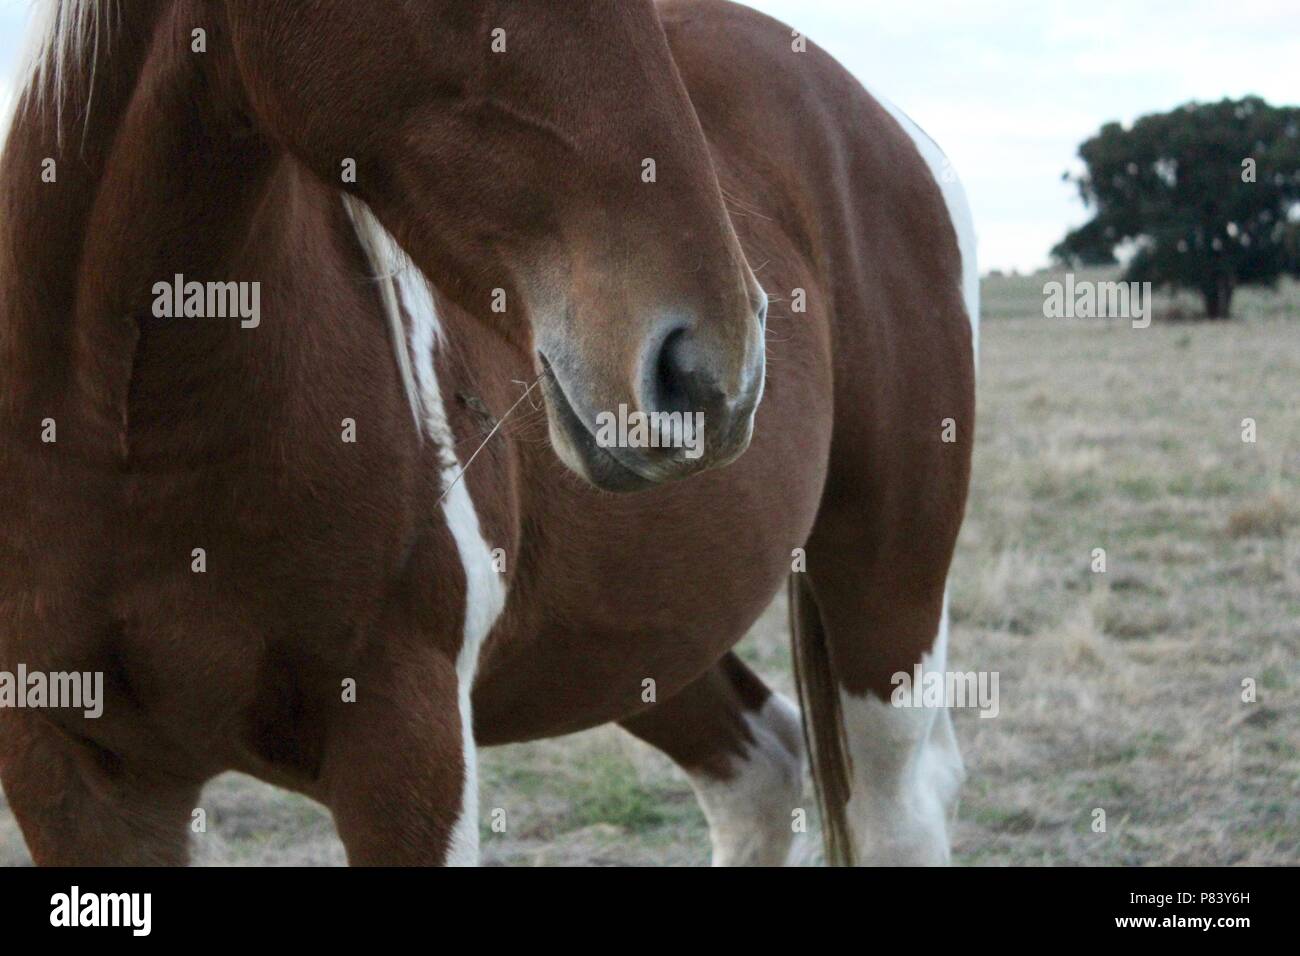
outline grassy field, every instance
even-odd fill
[[[1137,331],[1126,323],[1041,318],[1043,276],[987,280],[975,484],[952,580],[952,668],[1000,672],[1001,712],[995,720],[958,710],[955,717],[969,772],[954,839],[958,864],[1300,864],[1300,302],[1300,288],[1239,293],[1235,322],[1160,321],[1196,311],[1191,300],[1158,304],[1156,325]],[[482,810],[506,809],[508,833],[483,832],[484,860],[498,864],[705,864],[708,834],[686,782],[666,760],[615,729],[603,729],[574,737],[489,751],[482,758]],[[210,829],[195,838],[196,859],[206,863],[340,863],[344,858],[327,815],[309,802],[230,775],[213,783],[203,796]],[[748,635],[740,650],[776,687],[791,689],[783,597]],[[28,859],[11,817],[0,802],[0,865]],[[815,862],[820,852],[811,840],[796,849],[800,862]],[[1106,549],[1106,573],[1091,571],[1094,548]],[[1244,418],[1257,422],[1256,442],[1242,441]],[[1106,833],[1091,829],[1097,808],[1106,811]],[[1247,678],[1257,686],[1255,703],[1241,699]]]

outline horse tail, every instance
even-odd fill
[[[806,573],[792,573],[789,579],[789,605],[795,675],[802,718],[803,731],[820,809],[826,860],[831,865],[852,866],[854,851],[847,810],[850,793],[851,765],[841,707],[839,687],[834,675],[826,632]]]

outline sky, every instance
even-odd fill
[[[975,216],[981,269],[1030,271],[1046,263],[1051,246],[1089,215],[1061,173],[1076,166],[1077,146],[1108,121],[1128,122],[1145,113],[1167,110],[1191,100],[1209,101],[1255,93],[1276,104],[1300,102],[1300,0],[805,0],[748,0],[749,4],[792,25],[833,54],[869,88],[900,106],[942,146],[965,184]],[[29,0],[0,0],[0,109],[11,95]]]

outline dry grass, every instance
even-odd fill
[[[1300,420],[1296,403],[1300,366],[1300,293],[1291,285],[1280,296],[1242,295],[1243,321],[1130,328],[1127,324],[1034,318],[1044,277],[1007,281],[987,295],[994,310],[984,328],[976,486],[953,577],[954,667],[1001,671],[1002,711],[994,721],[959,712],[956,719],[971,769],[957,833],[956,856],[965,863],[1140,864],[1297,863],[1300,859],[1300,729],[1296,707],[1300,633],[1299,545],[1293,532],[1300,479]],[[1107,571],[1097,575],[1090,568],[1093,548],[1106,549]],[[1241,419],[1257,420],[1258,441],[1243,443]],[[1249,677],[1257,684],[1258,702],[1242,702],[1242,682]],[[1092,832],[1092,809],[1106,810],[1107,833]]]
[[[1041,276],[987,282],[975,488],[953,575],[953,668],[1000,672],[1001,712],[995,720],[957,711],[957,726],[970,772],[955,837],[956,860],[965,864],[1297,864],[1300,858],[1300,549],[1296,528],[1300,486],[1300,294],[1293,285],[1278,296],[1242,293],[1239,322],[1158,324],[1141,331],[1120,323],[1041,319]],[[483,755],[482,807],[506,810],[507,833],[484,832],[485,859],[501,864],[704,864],[708,857],[706,829],[686,783],[664,758],[610,728],[570,738],[502,748]],[[197,858],[212,863],[339,863],[343,856],[326,815],[311,804],[237,777],[224,777],[204,793],[210,832],[195,838]],[[742,654],[778,687],[790,689],[782,597],[743,643]],[[27,859],[11,819],[0,803],[0,864]],[[1241,419],[1256,419],[1259,439],[1251,445],[1241,439]],[[1090,571],[1093,548],[1106,549],[1107,572]],[[1096,807],[1106,810],[1106,833],[1090,828]],[[1257,702],[1242,702],[1242,681],[1257,684]]]

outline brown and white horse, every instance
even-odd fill
[[[571,0],[50,0],[0,166],[0,671],[103,673],[103,716],[62,708],[0,708],[0,778],[36,861],[54,864],[183,863],[192,808],[206,779],[231,768],[309,795],[329,806],[352,863],[469,863],[477,858],[475,747],[568,733],[613,721],[670,755],[690,776],[711,827],[715,863],[781,863],[789,851],[809,740],[831,861],[937,863],[949,858],[947,823],[963,770],[946,710],[890,707],[891,674],[945,668],[945,582],[967,492],[973,425],[976,281],[969,217],[955,179],[930,141],[789,27],[723,0]],[[788,580],[803,718],[730,651]],[[705,416],[698,452],[599,440],[597,423],[612,413]],[[174,284],[185,292],[175,318],[159,305]],[[222,313],[236,291],[254,312]]]

